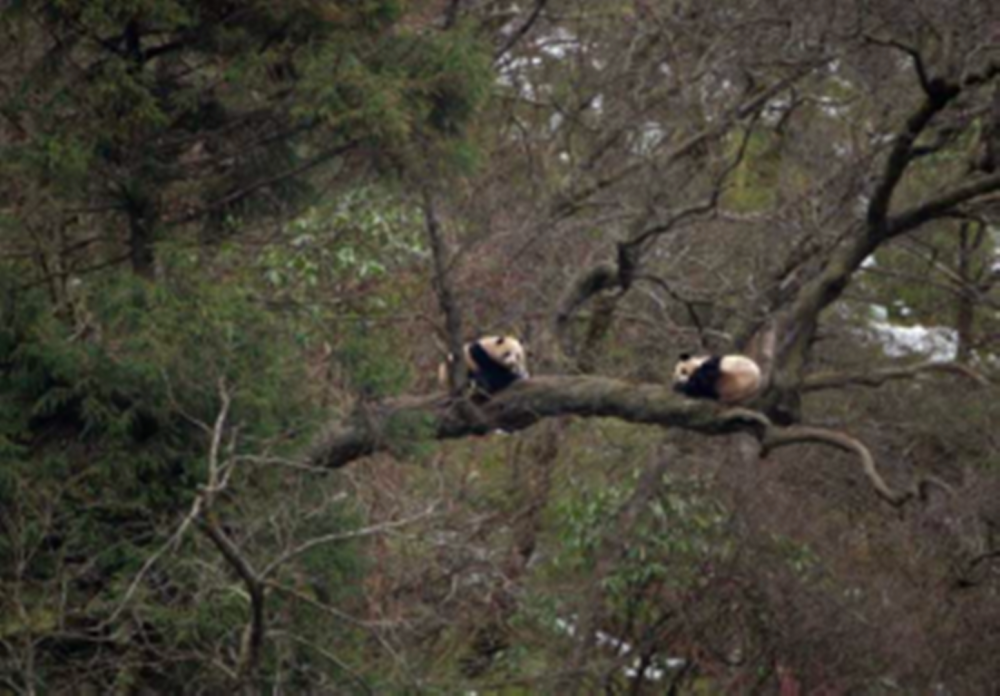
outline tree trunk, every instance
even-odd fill
[[[982,237],[982,229],[974,236],[971,231],[969,223],[963,223],[960,229],[958,250],[957,271],[962,285],[957,301],[955,322],[957,338],[956,362],[967,364],[970,360],[974,338],[975,304],[975,298],[973,292],[975,281],[972,268],[972,259]]]
[[[155,279],[155,257],[154,248],[155,216],[149,203],[144,201],[130,201],[128,205],[129,227],[129,257],[133,273],[138,277],[151,281]]]

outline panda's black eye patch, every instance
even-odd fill
[[[508,358],[512,355],[509,351],[503,355],[504,358]]]

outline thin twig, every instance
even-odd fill
[[[311,539],[292,549],[288,550],[265,567],[258,576],[261,581],[269,576],[282,565],[314,548],[325,544],[351,540],[384,533],[407,526],[430,516],[435,512],[436,506],[432,505],[424,511],[411,517],[382,523],[346,532],[333,533]]]
[[[989,386],[990,382],[981,374],[969,366],[955,362],[929,361],[907,366],[893,366],[880,369],[855,372],[832,372],[816,373],[806,377],[802,386],[803,392],[809,392],[853,386],[879,387],[889,381],[911,379],[923,373],[932,372],[954,374],[970,380],[982,386]]]
[[[534,8],[528,18],[514,31],[503,45],[498,49],[494,55],[494,62],[498,61],[516,45],[530,30],[536,22],[547,3],[549,0],[536,0]]]

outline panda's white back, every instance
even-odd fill
[[[762,379],[760,369],[756,362],[744,356],[736,355],[730,355],[722,357],[720,365],[722,377],[717,387],[720,402],[731,403],[745,400],[755,395],[760,388]]]

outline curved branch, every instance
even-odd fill
[[[926,98],[907,120],[902,130],[897,134],[885,164],[883,173],[872,194],[867,213],[867,222],[871,230],[881,233],[884,228],[892,196],[913,159],[913,147],[918,137],[922,134],[933,118],[960,94],[960,88],[954,85],[949,85],[939,80],[933,83],[933,89],[928,89]]]
[[[885,231],[887,240],[915,229],[927,222],[951,213],[958,206],[981,196],[1000,190],[1000,173],[996,173],[955,187],[897,214],[887,220]]]
[[[763,441],[762,457],[779,448],[800,443],[817,443],[826,444],[858,456],[865,474],[878,494],[892,505],[899,506],[916,495],[916,491],[896,491],[887,484],[877,470],[873,456],[865,445],[858,440],[843,433],[819,428],[803,426],[795,426],[786,428],[773,428],[769,430]]]
[[[950,373],[964,377],[982,386],[987,386],[991,383],[982,375],[966,365],[954,362],[929,361],[908,366],[889,367],[877,370],[861,372],[829,372],[815,373],[806,377],[802,387],[805,392],[840,388],[850,386],[879,387],[888,381],[909,379],[926,372]]]
[[[928,74],[923,57],[919,50],[912,46],[900,41],[893,39],[880,39],[871,35],[865,35],[865,40],[870,43],[880,46],[894,48],[902,51],[911,57],[913,61],[915,71],[919,80],[920,84],[926,95],[931,96],[934,88],[931,80]]]
[[[209,539],[246,586],[250,602],[250,620],[246,628],[239,653],[237,673],[241,679],[252,678],[259,666],[266,632],[265,613],[266,589],[259,576],[243,553],[222,530],[209,510],[199,522],[199,528]]]
[[[571,284],[558,303],[554,318],[554,332],[558,341],[564,352],[572,357],[573,353],[571,342],[568,337],[568,333],[571,322],[576,313],[593,297],[603,292],[613,290],[621,286],[619,270],[613,263],[601,263],[589,269],[577,277]]]
[[[690,321],[697,331],[699,338],[699,347],[704,350],[707,346],[705,338],[706,330],[695,308],[696,302],[685,298],[675,290],[664,280],[656,276],[650,275],[637,275],[634,280],[648,282],[660,288],[674,300],[679,303],[684,307]]]

